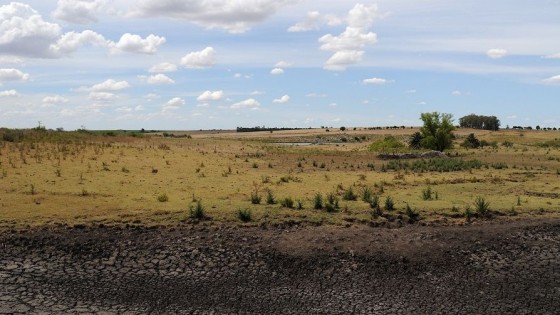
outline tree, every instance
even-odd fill
[[[477,148],[481,147],[482,144],[480,140],[475,137],[474,133],[472,133],[468,135],[468,136],[464,141],[462,145],[463,147],[468,148]]]
[[[421,113],[421,119],[424,124],[420,131],[422,135],[422,146],[426,148],[439,151],[443,151],[452,147],[452,143],[454,136],[452,132],[454,130],[452,114],[433,112],[431,113]]]

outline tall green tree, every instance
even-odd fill
[[[443,151],[452,147],[452,143],[454,136],[452,132],[455,128],[453,124],[453,115],[445,113],[431,112],[433,113],[421,113],[421,119],[423,122],[423,126],[420,130],[422,137],[422,146],[426,148],[439,151]]]

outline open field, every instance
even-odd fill
[[[477,217],[475,199],[480,196],[489,203],[490,217],[503,219],[531,217],[560,217],[560,132],[505,130],[496,132],[461,129],[456,131],[456,146],[447,153],[457,169],[450,171],[433,160],[420,164],[410,161],[391,161],[378,159],[378,152],[368,151],[368,144],[389,134],[405,141],[417,129],[373,130],[351,128],[345,131],[317,129],[250,133],[223,132],[168,132],[164,138],[161,134],[149,134],[133,137],[120,133],[115,136],[50,132],[47,136],[27,137],[18,142],[0,142],[0,225],[5,228],[65,224],[175,226],[199,220],[189,218],[191,207],[196,208],[198,200],[204,209],[204,224],[240,224],[238,210],[249,210],[251,217],[248,225],[395,224],[408,223],[407,205],[420,216],[413,221],[460,223]],[[481,149],[467,150],[459,146],[465,136],[471,132],[491,145]],[[373,215],[370,203],[361,200],[365,190],[372,196],[378,196],[382,215]],[[386,199],[390,196],[394,202],[395,211],[384,209]],[[315,209],[316,194],[322,195],[323,209]],[[261,198],[259,205],[251,203],[251,195]],[[269,191],[274,198],[274,203],[268,204]],[[432,190],[428,198],[422,198],[427,189]],[[291,199],[294,203],[283,202],[285,198]],[[330,196],[332,208],[326,205]],[[295,146],[288,143],[312,144]]]

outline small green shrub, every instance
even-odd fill
[[[409,218],[410,223],[418,221],[420,216],[418,212],[410,207],[410,206],[407,202],[405,213]]]
[[[378,195],[373,195],[369,202],[372,209],[380,208],[379,197]]]
[[[272,191],[273,190],[268,189],[267,192],[267,196],[266,200],[268,205],[272,205],[277,203],[274,195]]]
[[[374,142],[369,145],[369,150],[372,151],[391,151],[400,149],[405,147],[405,145],[399,140],[393,136],[388,136],[383,139],[378,140]]]
[[[201,220],[206,218],[205,211],[205,209],[200,200],[199,199],[196,203],[195,207],[191,205],[189,211],[189,217],[193,219],[197,219]]]
[[[390,211],[395,210],[394,203],[394,202],[391,196],[387,196],[385,200],[385,210]]]
[[[314,209],[319,210],[323,209],[323,198],[321,193],[316,193],[314,197]]]
[[[169,201],[169,198],[167,194],[164,193],[157,196],[157,201],[161,202],[165,202]]]
[[[480,218],[488,217],[490,213],[490,203],[480,196],[479,196],[474,200],[475,209],[477,216],[482,217]]]
[[[361,198],[363,202],[369,203],[371,200],[373,196],[373,191],[367,186],[362,189],[362,194]]]
[[[282,207],[293,209],[294,207],[294,201],[291,197],[287,197],[283,199],[282,198],[281,203]]]
[[[357,196],[354,192],[352,186],[349,187],[349,188],[345,190],[343,195],[343,199],[349,201],[353,201],[357,200]]]
[[[246,223],[252,221],[252,215],[251,210],[247,209],[238,209],[237,214],[238,219],[241,221]]]
[[[300,210],[304,209],[304,202],[301,200],[297,200],[296,203],[296,207],[299,211]]]
[[[422,199],[425,201],[433,200],[432,195],[432,190],[431,186],[428,186],[426,189],[422,190]]]
[[[338,209],[339,208],[334,205],[330,203],[326,203],[325,206],[325,211],[330,213],[335,212],[338,210]]]
[[[260,204],[262,199],[262,197],[257,193],[252,191],[250,199],[252,204]]]

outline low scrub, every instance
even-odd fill
[[[468,160],[447,158],[445,159],[432,159],[424,160],[426,159],[416,160],[411,162],[407,161],[397,160],[389,161],[385,166],[386,170],[401,171],[430,172],[455,172],[473,169],[479,169],[485,165],[480,160]]]

